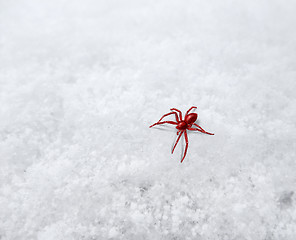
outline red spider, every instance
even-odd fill
[[[176,125],[176,129],[178,129],[177,135],[179,135],[174,146],[172,150],[172,154],[173,153],[176,146],[183,133],[184,133],[185,139],[186,144],[184,154],[182,159],[181,162],[182,163],[186,155],[188,146],[188,138],[186,129],[187,130],[198,131],[211,135],[215,135],[212,133],[207,132],[194,122],[197,120],[198,114],[196,113],[188,113],[193,109],[197,109],[195,108],[197,107],[193,106],[186,112],[184,119],[183,121],[182,118],[182,112],[179,110],[175,108],[169,109],[172,111],[171,112],[164,115],[161,118],[158,122],[150,126],[150,128],[156,125],[164,124],[167,123],[171,124]],[[172,121],[161,121],[163,118],[173,114],[174,114],[176,119],[176,122]],[[196,126],[198,128],[192,128],[192,125]],[[179,117],[178,115],[177,113],[179,113]]]

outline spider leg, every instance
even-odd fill
[[[181,131],[181,132],[178,137],[175,144],[174,145],[173,149],[172,150],[172,155],[173,153],[175,148],[182,135],[184,131]]]
[[[188,130],[195,131],[199,131],[206,134],[213,135],[215,134],[204,131],[201,130],[196,128],[188,128]]]
[[[185,116],[187,116],[189,112],[193,109],[196,109],[198,107],[193,106],[186,112]]]
[[[215,135],[212,133],[206,132],[205,130],[198,125],[194,123],[192,124],[196,126],[199,128],[188,128],[188,130],[196,130],[201,132],[204,133],[211,135]]]
[[[166,123],[170,124],[177,125],[178,123],[171,121],[166,121],[160,122],[160,121],[156,123],[155,123],[148,128],[150,128],[156,125],[165,124]]]
[[[174,114],[176,118],[176,121],[179,122],[177,113],[175,112],[171,112],[169,113],[168,113],[162,116],[158,122],[160,122],[163,118],[172,114]]]
[[[182,159],[181,162],[182,163],[187,153],[188,145],[188,138],[186,130],[184,132],[185,140],[186,144],[184,154]]]
[[[200,126],[195,123],[192,124],[194,125],[200,129],[205,133],[207,133],[213,135],[215,135],[213,133],[209,133],[207,132]]]
[[[182,112],[179,110],[175,108],[170,109],[172,112],[174,110],[178,112],[179,113],[180,121],[182,121]]]

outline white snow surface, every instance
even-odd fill
[[[0,0],[0,240],[38,239],[43,240],[157,239],[180,240],[189,239],[206,240],[296,240],[296,130],[295,126],[296,112],[296,2],[292,0],[252,0],[248,1],[154,0],[98,0],[50,0],[18,0],[8,1]],[[172,107],[179,108],[184,112],[191,106],[197,106],[198,123],[215,136],[190,132],[188,153],[183,163],[179,163],[183,146],[180,142],[175,153],[171,155],[171,148],[176,138],[176,129],[172,126],[148,128]]]

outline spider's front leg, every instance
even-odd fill
[[[181,130],[177,132],[177,135],[179,135],[174,145],[173,149],[172,149],[172,154],[173,154],[174,150],[179,140],[180,140],[182,134],[183,134],[184,130]],[[180,132],[181,132],[181,133]],[[180,133],[180,134],[179,133]]]
[[[181,162],[181,164],[186,156],[188,147],[188,137],[186,129],[184,132],[185,140],[186,144],[184,154],[182,159]]]

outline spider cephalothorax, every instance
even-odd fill
[[[198,115],[195,113],[189,113],[192,109],[196,109],[196,107],[192,106],[186,113],[184,119],[182,117],[182,112],[179,110],[175,108],[169,109],[172,111],[162,116],[160,120],[154,124],[150,126],[150,128],[156,125],[160,125],[166,123],[176,125],[176,129],[178,129],[177,133],[178,137],[174,146],[172,150],[172,154],[173,153],[176,146],[183,133],[184,133],[185,139],[186,144],[184,154],[181,160],[182,163],[187,153],[188,145],[188,137],[186,129],[187,130],[198,131],[211,135],[215,135],[212,133],[207,132],[194,122],[197,120]],[[161,121],[163,118],[173,114],[174,114],[176,119],[176,122],[172,121]],[[196,128],[192,127],[193,124]]]

